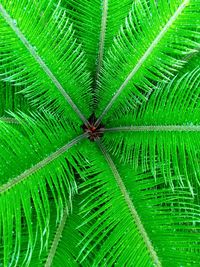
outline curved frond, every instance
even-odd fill
[[[40,267],[45,266],[70,266],[74,267],[76,266],[80,266],[80,262],[77,258],[80,249],[78,245],[83,236],[89,229],[90,225],[85,225],[84,227],[78,228],[82,219],[79,213],[80,209],[80,204],[82,197],[77,194],[72,198],[73,206],[72,210],[65,208],[62,215],[60,221],[56,220],[55,213],[51,213],[50,224],[50,230],[48,242],[48,246],[42,251],[40,249],[40,241],[37,242],[32,255],[29,266],[36,266]],[[93,261],[96,251],[93,251],[90,256],[84,262],[81,266],[91,266]],[[50,199],[50,205],[52,210],[55,209],[55,204]],[[23,258],[25,257],[21,257],[18,262],[19,266],[22,266]],[[24,254],[26,254],[26,243],[24,249]],[[28,238],[28,233],[27,235],[24,239]],[[37,256],[40,255],[40,257]]]
[[[143,173],[135,170],[129,165],[120,164],[117,160],[113,160],[100,142],[100,145],[103,155],[100,154],[95,144],[85,155],[88,161],[88,171],[93,176],[82,184],[82,192],[87,195],[82,204],[82,214],[85,216],[82,225],[89,223],[92,225],[81,241],[82,247],[80,257],[82,257],[84,267],[84,258],[88,255],[89,251],[84,254],[84,250],[90,245],[98,250],[92,266],[98,266],[103,262],[106,266],[121,265],[131,266],[134,262],[134,266],[172,266],[183,265],[189,263],[198,266],[199,245],[199,206],[194,203],[194,200],[189,191],[188,187],[183,188],[177,187],[174,193],[169,186],[165,184],[164,178],[160,173],[156,181],[152,176],[150,172]],[[175,251],[176,253],[176,263],[173,264]],[[172,178],[176,180],[176,175]]]
[[[82,214],[85,216],[81,227],[88,223],[92,224],[88,231],[84,236],[81,245],[80,257],[84,260],[94,247],[99,251],[95,258],[92,266],[97,266],[102,262],[108,266],[120,262],[119,259],[118,248],[122,246],[122,242],[126,242],[125,235],[130,242],[137,239],[138,246],[134,248],[134,246],[130,243],[127,249],[120,250],[120,257],[124,258],[124,263],[129,266],[131,262],[135,262],[137,257],[150,266],[154,263],[161,267],[160,262],[142,224],[135,208],[124,185],[118,172],[109,156],[104,157],[103,155],[99,154],[98,147],[94,144],[92,151],[88,151],[85,155],[91,170],[92,177],[82,184],[82,192],[87,197],[83,200],[82,207]],[[89,246],[91,246],[91,250],[85,251]],[[97,219],[101,215],[101,220]],[[141,250],[137,249],[141,246]],[[109,258],[112,254],[112,259]]]
[[[173,77],[173,73],[183,65],[183,57],[198,49],[200,35],[197,23],[200,10],[199,2],[194,0],[176,1],[171,2],[165,1],[138,1],[134,3],[132,10],[126,19],[125,25],[121,29],[119,35],[115,38],[113,46],[109,51],[104,63],[104,67],[101,74],[100,97],[101,106],[98,109],[98,116],[100,116],[96,123],[97,126],[110,109],[108,117],[115,111],[122,113],[131,109],[147,99],[157,82],[163,80],[168,80]]]
[[[52,1],[48,2],[44,0],[37,4],[30,3],[29,1],[10,1],[3,1],[0,6],[1,36],[0,46],[1,58],[1,73],[4,74],[6,79],[19,85],[27,85],[23,91],[32,101],[35,104],[40,107],[49,107],[52,111],[61,113],[65,112],[65,115],[73,114],[72,108],[84,123],[88,122],[85,117],[89,117],[90,95],[90,84],[89,75],[85,70],[85,59],[80,45],[75,41],[72,27],[67,20],[66,13],[60,9],[59,5],[55,6]],[[15,69],[11,67],[15,61]],[[87,108],[82,104],[87,102]],[[30,17],[32,18],[30,24]]]
[[[79,213],[80,211],[80,205],[81,197],[76,195],[73,201],[73,208],[71,213],[68,217],[64,217],[67,214],[64,214],[62,219],[56,231],[50,250],[49,250],[47,259],[45,263],[45,267],[55,266],[80,266],[80,262],[77,258],[80,250],[79,243],[83,236],[89,229],[90,225],[85,225],[85,227],[79,228],[80,222],[83,220]],[[93,259],[95,256],[94,250],[87,259],[82,266],[91,266]]]
[[[87,1],[81,0],[77,1],[71,0],[63,0],[63,6],[67,8],[67,13],[69,17],[73,23],[76,33],[80,40],[86,53],[88,61],[88,67],[94,80],[94,83],[96,83],[102,66],[103,59],[113,41],[114,36],[116,35],[119,29],[130,9],[133,1],[131,0],[120,1],[116,0],[112,1],[104,0],[91,0]]]
[[[186,176],[192,192],[194,185],[199,184],[199,176],[200,172],[199,165],[199,158],[200,148],[199,144],[200,130],[200,104],[199,100],[200,92],[200,69],[196,69],[185,75],[180,79],[175,79],[166,86],[162,85],[156,89],[145,104],[139,107],[132,114],[128,114],[121,118],[117,118],[110,122],[110,126],[119,125],[122,126],[107,128],[104,137],[104,143],[109,151],[116,155],[120,155],[121,160],[132,162],[136,169],[138,165],[143,165],[143,170],[150,169],[156,178],[156,169],[159,165],[166,180],[170,181],[174,173],[182,180],[182,175]]]
[[[19,132],[9,125],[1,122],[0,133],[1,144],[0,151],[0,168],[1,172],[0,183],[0,214],[0,230],[2,238],[0,246],[1,248],[0,254],[5,256],[0,257],[2,262],[5,266],[16,264],[19,259],[24,228],[28,230],[28,239],[26,253],[24,260],[27,265],[30,260],[38,236],[40,240],[41,250],[45,247],[49,234],[49,223],[51,211],[49,204],[49,191],[55,203],[55,207],[54,212],[57,216],[58,221],[62,213],[62,209],[67,205],[69,210],[71,207],[71,198],[77,190],[77,187],[74,175],[74,169],[67,164],[68,161],[71,166],[78,168],[74,159],[78,160],[78,154],[74,151],[68,152],[69,148],[85,137],[83,136],[73,138],[74,131],[49,117],[48,124],[41,120],[37,119],[32,119],[25,115],[22,118],[16,117],[23,128],[23,133]],[[51,130],[48,128],[51,124]]]

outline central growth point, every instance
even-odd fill
[[[103,130],[104,126],[101,124],[99,124],[96,128],[95,123],[97,119],[94,114],[94,113],[89,117],[88,121],[90,125],[88,126],[84,124],[82,127],[84,131],[85,132],[89,134],[89,135],[88,139],[93,142],[98,139],[102,137],[103,135]]]

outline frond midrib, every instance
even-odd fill
[[[19,124],[19,121],[13,118],[9,117],[3,117],[5,116],[1,117],[0,116],[0,121],[5,122],[11,124]]]
[[[103,8],[102,13],[101,27],[100,34],[99,48],[98,55],[97,63],[96,74],[96,81],[94,82],[97,82],[101,68],[103,59],[105,43],[106,26],[107,20],[108,4],[108,0],[103,0],[103,5],[102,3]]]
[[[155,125],[157,126],[151,125],[144,125],[142,126],[123,126],[107,128],[101,130],[100,128],[100,131],[105,132],[200,132],[200,125]]]
[[[77,143],[83,139],[87,137],[87,133],[83,133],[85,134],[80,135],[72,140],[62,147],[55,152],[48,156],[44,159],[25,171],[16,177],[4,184],[0,186],[0,195],[7,192],[9,190],[18,184],[24,181],[33,174],[46,166],[54,160],[60,156],[72,147]]]
[[[97,143],[109,166],[113,174],[118,185],[122,195],[127,205],[135,223],[144,241],[153,261],[156,265],[157,267],[161,267],[162,266],[155,250],[142,223],[140,218],[134,205],[129,195],[121,177],[113,161],[108,153],[100,141],[97,141]]]
[[[50,249],[44,266],[47,267],[51,267],[52,265],[53,260],[57,250],[60,240],[62,236],[63,231],[65,227],[68,216],[68,209],[67,206],[64,210],[62,218],[58,226]]]
[[[9,25],[16,35],[27,49],[32,57],[33,57],[43,70],[56,87],[61,94],[68,103],[79,117],[84,123],[85,125],[89,125],[88,121],[73,101],[69,95],[65,90],[52,72],[41,57],[40,56],[29,42],[21,31],[16,25],[14,21],[1,4],[0,5],[0,13],[5,20],[8,25]]]
[[[102,119],[108,112],[113,105],[116,100],[129,82],[134,76],[143,64],[151,54],[154,49],[158,44],[163,37],[175,21],[182,12],[186,6],[189,2],[189,0],[184,0],[184,1],[178,8],[171,18],[168,21],[154,40],[142,56],[138,62],[134,67],[125,80],[121,85],[119,89],[118,88],[114,94],[113,92],[113,96],[110,101],[104,109],[103,111],[97,120],[95,124],[95,126],[98,126],[102,120]]]

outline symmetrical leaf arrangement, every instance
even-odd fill
[[[0,266],[53,266],[57,267],[74,266],[131,266],[135,267],[152,266],[199,266],[200,262],[200,103],[200,70],[199,66],[200,36],[200,0],[63,0],[59,2],[55,0],[1,0],[0,7],[0,155]]]

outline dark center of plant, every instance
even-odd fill
[[[105,125],[99,124],[96,128],[95,123],[97,119],[94,114],[94,113],[89,117],[88,121],[90,125],[91,126],[82,125],[82,130],[83,128],[84,132],[88,133],[89,135],[88,139],[93,142],[98,139],[102,137],[103,136],[103,132],[104,126]]]

